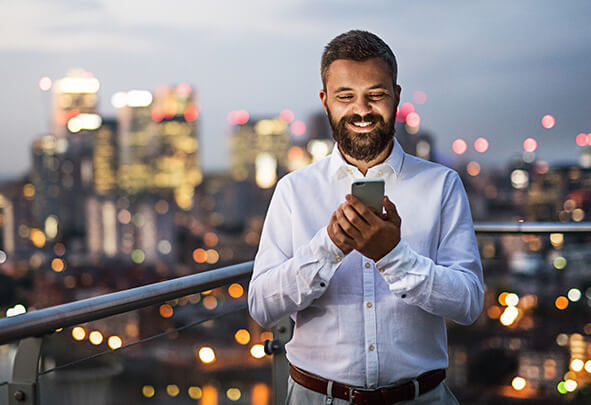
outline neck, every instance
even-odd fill
[[[370,161],[357,160],[343,152],[339,145],[338,149],[343,157],[348,163],[353,165],[357,167],[361,172],[365,176],[369,168],[384,162],[391,152],[394,144],[394,140],[393,138],[379,155],[375,158]]]

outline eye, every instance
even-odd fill
[[[341,94],[336,96],[337,100],[342,101],[347,101],[352,99],[353,97],[352,95],[348,94]]]
[[[378,93],[373,93],[369,94],[369,97],[373,100],[377,100],[383,98],[385,95],[385,93],[381,92],[376,92]]]

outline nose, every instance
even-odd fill
[[[371,104],[367,98],[363,97],[358,97],[354,103],[352,107],[352,112],[359,115],[363,117],[364,116],[370,113],[372,108]]]

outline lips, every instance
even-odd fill
[[[373,121],[355,121],[353,122],[349,122],[347,123],[350,128],[356,132],[368,132],[372,131],[375,127],[377,122]]]

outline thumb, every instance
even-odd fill
[[[399,225],[401,221],[401,219],[397,211],[397,210],[396,206],[392,203],[388,197],[389,196],[384,196],[383,205],[386,211],[386,214],[384,215],[384,219]]]

